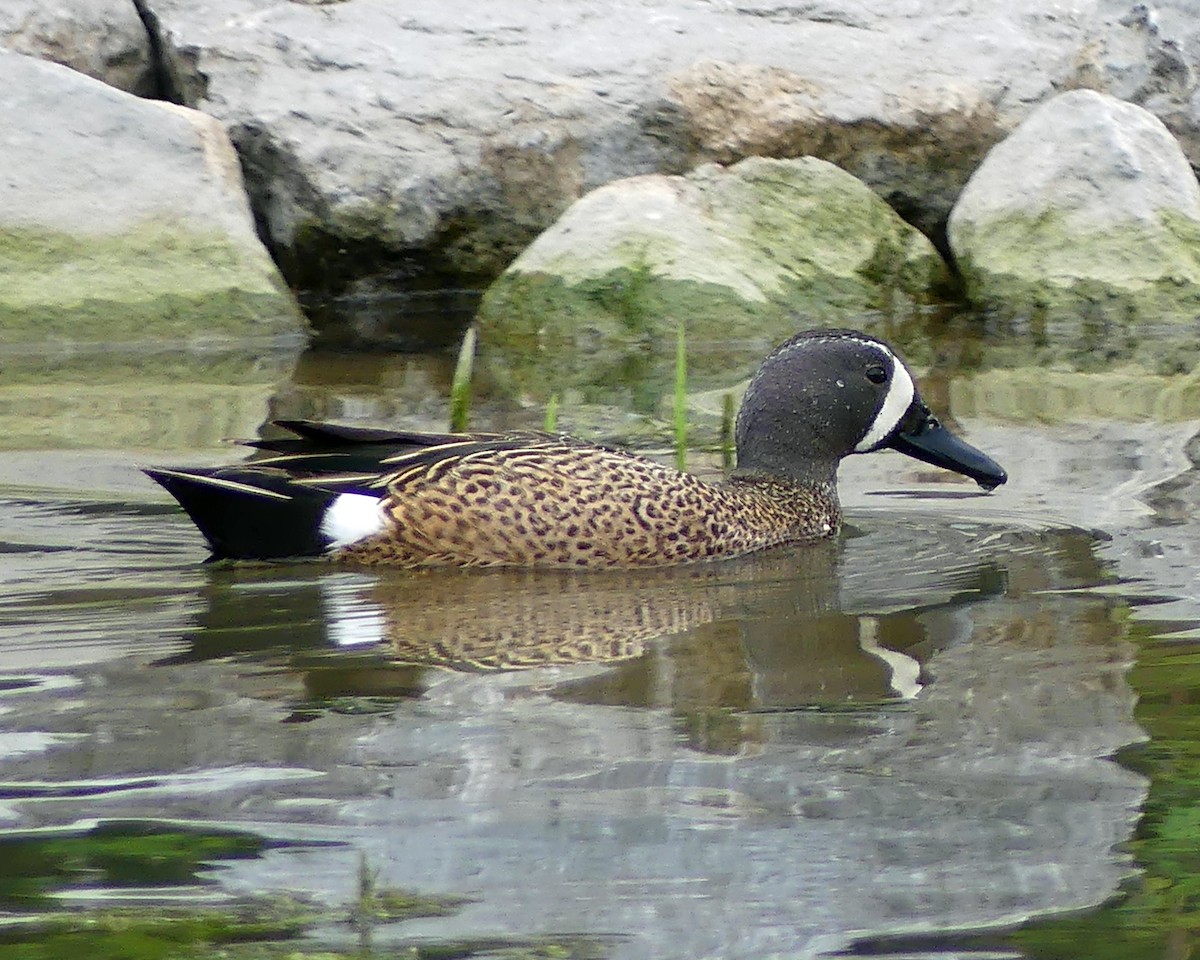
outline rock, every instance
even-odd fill
[[[148,34],[134,3],[129,0],[57,0],[52,5],[36,0],[13,0],[0,5],[0,47],[64,65],[137,96],[154,96],[158,87],[155,57]]]
[[[235,155],[218,121],[192,110],[137,98],[60,66],[0,50],[0,273],[0,342],[59,341],[81,342],[192,341],[221,337],[297,333],[304,329],[295,303],[254,230]]]
[[[371,296],[426,272],[453,282],[487,283],[581,194],[614,180],[646,173],[680,173],[705,160],[729,163],[750,155],[818,156],[839,164],[877,190],[910,221],[935,235],[977,160],[1040,99],[1073,80],[1096,0],[1059,14],[1032,0],[997,7],[979,0],[949,5],[920,0],[900,5],[870,0],[811,6],[752,0],[732,5],[673,0],[580,0],[550,7],[530,1],[461,0],[451,6],[370,0],[320,5],[247,0],[146,0],[160,29],[166,69],[186,102],[222,119],[243,157],[253,201],[292,284]]]
[[[1177,142],[1158,119],[1143,109],[1096,92],[1080,90],[1058,96],[1037,109],[1012,135],[992,150],[966,186],[949,220],[949,240],[973,303],[1007,314],[1036,313],[1052,317],[1139,318],[1194,320],[1200,311],[1200,186]]]
[[[575,353],[580,339],[644,355],[647,343],[673,347],[676,325],[685,323],[688,341],[703,343],[732,337],[779,341],[797,330],[797,317],[834,324],[867,311],[902,312],[949,278],[944,264],[931,243],[856,178],[819,159],[773,160],[753,157],[728,168],[706,164],[686,176],[645,175],[609,184],[580,199],[526,250],[485,294],[478,316],[485,341],[509,347],[516,361],[525,358],[535,364],[520,386],[529,389],[560,370],[561,347]]]
[[[300,290],[334,294],[328,322],[336,324],[395,293],[420,284],[485,286],[580,195],[611,181],[645,173],[679,174],[703,162],[731,163],[750,155],[819,156],[859,177],[941,246],[950,209],[974,167],[1036,104],[1062,90],[1090,86],[1141,103],[1165,120],[1200,165],[1200,110],[1195,99],[1200,53],[1200,0],[1166,0],[1152,8],[1126,0],[1079,0],[1070,4],[864,0],[792,5],[767,0],[722,4],[677,0],[580,0],[548,7],[542,0],[462,0],[448,4],[397,4],[392,0],[310,3],[263,0],[139,0],[161,94],[219,117],[240,152],[255,213],[288,279]],[[25,44],[30,23],[55,40],[43,54],[94,69],[60,51],[91,44],[96,10],[117,0],[62,0],[45,13],[39,0],[6,0],[0,13],[0,36]],[[122,87],[129,82],[101,56],[96,72]]]
[[[1200,168],[1200,104],[1195,97],[1200,83],[1200,7],[1195,0],[1158,0],[1153,5],[1129,0],[1101,0],[1098,7],[1100,25],[1093,40],[1082,50],[1079,61],[1081,86],[1088,86],[1142,106],[1162,120],[1180,142],[1194,167]]]

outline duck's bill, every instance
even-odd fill
[[[996,461],[950,432],[926,409],[914,410],[901,426],[884,445],[921,461],[962,474],[974,480],[985,490],[991,490],[1007,481],[1007,473]]]

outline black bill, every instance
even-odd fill
[[[918,399],[913,405],[894,434],[882,444],[921,461],[962,474],[974,480],[985,490],[991,490],[1007,481],[1007,474],[1001,466],[985,454],[959,438],[943,427],[925,404]]]

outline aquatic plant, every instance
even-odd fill
[[[450,431],[455,432],[465,432],[468,428],[470,405],[470,391],[477,334],[474,325],[466,329],[460,348],[451,384],[450,399]]]
[[[727,474],[732,470],[735,462],[734,428],[735,412],[735,400],[732,392],[725,392],[722,398],[722,412],[719,439],[719,445],[723,469]]]
[[[682,471],[687,469],[687,417],[686,402],[687,380],[686,339],[685,325],[681,320],[677,327],[673,407],[674,433],[674,447],[677,468]]]

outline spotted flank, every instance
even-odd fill
[[[779,543],[827,535],[836,525],[837,505],[830,490],[810,491],[801,504],[765,477],[716,486],[648,460],[617,451],[552,440],[537,442],[524,440],[508,445],[497,443],[463,456],[451,452],[434,462],[403,470],[390,480],[382,508],[388,533],[338,545],[340,556],[357,562],[405,565],[649,566],[737,555]]]
[[[821,540],[837,535],[841,519],[836,493],[836,467],[845,456],[890,448],[970,477],[988,490],[1006,481],[999,465],[943,428],[922,401],[910,372],[888,344],[856,331],[824,330],[800,334],[773,351],[750,381],[737,422],[738,467],[729,481],[716,485],[630,453],[545,434],[495,435],[427,434],[296,421],[280,421],[290,437],[253,442],[258,458],[226,468],[146,470],[177,499],[220,558],[266,560],[310,556],[360,565],[544,566],[565,568],[648,567],[732,557],[784,543]]]

